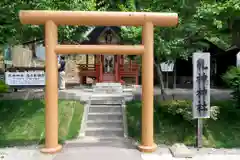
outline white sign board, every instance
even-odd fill
[[[238,52],[238,54],[236,56],[237,61],[236,64],[237,67],[240,67],[240,52]]]
[[[160,65],[163,73],[164,72],[173,72],[174,64],[174,62],[162,62],[164,63],[160,63]]]
[[[193,110],[193,118],[210,118],[210,53],[198,52],[197,52],[193,54],[193,102],[192,106]]]
[[[5,83],[10,86],[40,86],[45,85],[45,75],[44,71],[28,71],[23,72],[5,72]]]

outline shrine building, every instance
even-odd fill
[[[80,61],[77,60],[76,63],[78,70],[78,75],[80,79],[80,84],[87,84],[86,78],[92,78],[95,83],[104,82],[118,82],[123,84],[125,83],[138,85],[139,71],[140,67],[136,62],[136,60],[130,60],[127,56],[121,55],[116,55],[115,56],[113,52],[112,55],[87,55],[89,54],[83,55],[76,55],[77,57],[81,56]],[[111,45],[111,44],[116,45],[116,44],[125,45],[122,41],[120,32],[122,28],[113,26],[114,27],[95,27],[90,30],[86,35],[87,40],[84,40],[81,44],[95,45],[99,44],[104,45],[104,44]]]

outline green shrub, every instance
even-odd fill
[[[0,93],[4,93],[8,91],[8,87],[5,83],[5,82],[0,80]]]
[[[168,100],[170,101],[166,101],[156,102],[154,104],[154,110],[155,114],[165,113],[169,114],[173,116],[178,116],[183,118],[180,118],[189,122],[194,123],[193,119],[192,110],[192,101],[190,100]],[[127,106],[131,106],[133,107],[128,107],[128,110],[133,110],[135,111],[130,111],[132,114],[132,112],[136,112],[138,111],[137,115],[140,120],[141,114],[141,101],[131,101],[126,104]],[[211,119],[216,120],[217,120],[218,116],[219,116],[220,110],[219,108],[224,104],[221,103],[215,104],[215,102],[213,102],[213,106],[211,106],[211,115]],[[134,117],[129,116],[131,117],[130,119]]]
[[[233,98],[238,106],[239,108],[240,104],[240,68],[238,67],[231,67],[222,77],[224,81],[227,85],[227,86],[233,90],[232,93]]]
[[[166,112],[172,114],[173,116],[177,115],[182,116],[183,119],[190,122],[193,122],[192,107],[192,101],[188,100],[170,100],[172,101],[168,101],[162,102],[159,104],[159,106],[163,112]],[[218,116],[219,112],[219,106],[211,106],[211,111],[210,115],[211,119],[216,120]]]
[[[191,105],[192,107],[191,101],[183,100],[173,100],[169,101],[161,102],[159,105],[160,109],[161,107],[163,111],[171,114],[175,116],[176,115],[181,115],[185,120],[190,121],[192,120],[192,109]]]

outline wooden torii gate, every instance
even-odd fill
[[[157,147],[154,142],[153,121],[153,100],[154,94],[153,75],[154,57],[153,53],[154,33],[154,26],[163,26],[165,27],[178,25],[178,15],[175,13],[162,13],[140,12],[113,12],[81,11],[51,11],[29,10],[27,11],[20,11],[19,16],[22,24],[45,25],[46,69],[45,67],[46,75],[46,86],[45,99],[46,103],[45,110],[45,148],[41,149],[42,152],[47,153],[54,153],[61,150],[62,146],[58,142],[58,75],[57,54],[109,54],[124,55],[122,54],[131,55],[142,55],[142,132],[141,143],[138,147],[141,152],[153,152]],[[58,40],[58,35],[57,26],[59,25],[104,26],[143,26],[143,34],[142,32],[143,42],[141,45],[63,45],[57,44]]]

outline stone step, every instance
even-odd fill
[[[77,139],[71,140],[67,140],[65,143],[70,146],[72,145],[75,147],[80,147],[84,148],[92,146],[93,147],[99,146],[102,147],[108,147],[108,146],[112,148],[112,147],[119,148],[128,148],[135,149],[137,144],[136,142],[131,140],[124,137],[115,137],[117,136],[109,137],[105,137],[107,136],[102,137],[88,136],[84,136],[84,137]]]
[[[122,87],[121,83],[97,83],[93,86],[96,87],[110,87],[108,86],[115,87]]]
[[[100,87],[104,88],[105,86],[105,88],[109,87],[114,88],[123,88],[122,85],[96,85],[92,87],[95,88],[102,88]]]
[[[70,140],[66,141],[67,143],[71,142],[72,143],[82,143],[87,142],[91,143],[102,142],[130,142],[130,139],[127,139],[123,137],[118,137],[112,136],[114,137],[106,137],[108,136],[102,137],[87,136],[83,136],[85,137],[82,137],[78,139]]]
[[[85,136],[103,137],[124,137],[124,132],[122,128],[87,128],[85,132]]]
[[[87,112],[92,113],[107,113],[111,112],[109,113],[116,112],[122,112],[122,108],[121,105],[92,105],[89,107],[89,111]]]
[[[124,88],[120,85],[116,86],[111,85],[107,86],[108,85],[104,86],[96,86],[98,85],[92,87],[95,89],[102,88],[111,88],[122,89]]]
[[[96,108],[121,108],[121,105],[113,104],[106,105],[102,104],[94,104],[89,107]]]
[[[89,113],[102,113],[117,112],[121,112],[122,110],[122,109],[121,105],[91,105],[89,108]]]
[[[97,84],[92,87],[94,88],[123,88],[121,84],[112,84],[106,85],[100,84],[102,85]]]
[[[119,88],[114,87],[116,88],[110,87],[96,87],[98,88],[94,88],[93,91],[96,92],[100,92],[104,91],[106,93],[118,92],[119,93],[123,92],[123,90],[120,86]]]
[[[123,92],[127,92],[131,93],[136,90],[136,89],[132,87],[129,87],[125,88],[127,87],[122,87]],[[83,87],[83,91],[89,92],[93,92],[94,88],[93,90],[94,86],[93,88],[84,88]],[[81,89],[82,89],[82,88],[81,88],[77,86],[78,87],[74,87],[74,88]],[[104,87],[102,88],[107,88],[105,87]],[[99,88],[100,88],[100,87],[99,86]]]
[[[84,88],[83,91],[88,92],[93,92],[93,89],[91,88]]]
[[[120,112],[113,112],[111,113],[88,113],[87,120],[101,121],[108,120],[122,120],[123,118],[122,113]]]
[[[107,90],[96,90],[98,91],[93,91],[93,93],[97,93],[101,94],[105,93],[104,94],[117,93],[122,93],[124,92],[120,92],[115,90],[107,91],[109,90],[105,91]]]
[[[99,100],[105,99],[106,100],[110,99],[108,100],[117,100],[124,99],[124,95],[122,94],[114,93],[116,94],[112,93],[110,94],[106,94],[100,93],[102,94],[97,93],[93,93],[91,96],[91,99],[94,100],[98,100],[101,99]]]
[[[119,83],[97,83],[93,88],[93,92],[98,93],[112,93],[114,92],[121,93],[123,92],[123,88],[121,84]]]
[[[123,121],[121,120],[112,120],[114,121],[110,120],[111,121],[107,120],[109,121],[87,121],[87,127],[90,128],[98,128],[96,127],[103,128],[123,128]]]
[[[91,100],[90,103],[92,105],[121,105],[122,104],[122,100],[121,100],[107,99],[109,100],[103,99],[102,100],[100,99],[96,100]]]

